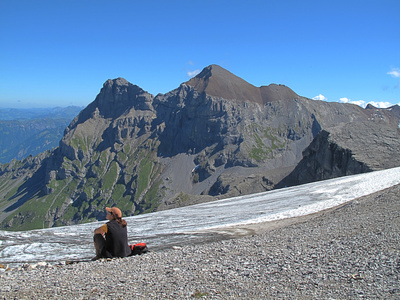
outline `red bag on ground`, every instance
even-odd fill
[[[138,244],[129,245],[129,246],[131,249],[131,254],[129,255],[140,255],[144,253],[148,252],[148,249],[146,244],[144,243],[136,243]]]

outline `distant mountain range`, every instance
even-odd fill
[[[104,207],[118,205],[126,216],[252,193],[324,179],[400,166],[400,106],[381,109],[370,106],[364,109],[356,105],[324,102],[301,97],[288,87],[275,84],[256,87],[217,65],[207,67],[198,75],[169,93],[154,96],[121,78],[106,81],[94,101],[81,111],[68,126],[56,149],[0,166],[0,220],[2,229],[27,229],[76,224],[104,218]]]
[[[63,135],[65,129],[73,119],[84,107],[71,106],[64,108],[58,107],[52,108],[18,109],[12,108],[4,109],[0,109],[0,163],[7,163],[14,159],[20,160],[25,158],[29,155],[35,156],[40,153],[57,147],[59,142]]]
[[[66,107],[60,107],[38,108],[0,108],[0,120],[24,120],[47,119],[69,119],[71,120],[77,116],[77,114],[85,107],[71,106]]]

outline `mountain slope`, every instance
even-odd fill
[[[387,110],[371,108],[365,109],[354,105],[316,101],[299,96],[287,87],[274,85],[257,88],[218,66],[212,64],[195,77],[167,94],[152,95],[121,78],[106,81],[97,97],[68,126],[58,148],[41,156],[2,166],[0,170],[0,220],[2,229],[26,229],[75,224],[104,218],[104,207],[118,205],[126,216],[233,196],[247,194],[272,189],[292,172],[303,158],[303,152],[313,141],[318,141],[325,132],[331,132],[337,125],[348,129],[345,135],[352,140],[358,126],[375,126],[380,130],[391,132],[393,139],[382,139],[388,143],[388,155],[398,157],[397,142],[400,113],[396,107]],[[398,160],[383,160],[379,157],[368,161],[353,153],[370,152],[367,148],[373,146],[369,143],[348,143],[344,145],[351,158],[367,165],[362,171],[397,166]],[[295,175],[289,184],[296,184],[299,180]],[[310,171],[311,181],[320,179]]]

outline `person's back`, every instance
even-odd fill
[[[129,255],[131,251],[128,244],[127,231],[127,227],[120,224],[115,220],[111,220],[106,224],[108,228],[106,235],[105,233],[106,245],[106,250],[110,253],[112,257],[125,257]]]
[[[131,255],[131,250],[128,244],[127,229],[127,225],[126,221],[122,219],[122,213],[118,208],[114,207],[110,208],[106,207],[107,214],[106,219],[110,221],[96,229],[94,232],[94,241],[96,252],[96,259],[101,258],[124,257]]]

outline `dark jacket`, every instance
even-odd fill
[[[131,254],[131,250],[128,244],[127,229],[126,225],[125,228],[115,220],[112,220],[106,223],[107,227],[107,233],[105,234],[106,244],[105,251],[109,252],[104,254],[108,257],[125,257]]]

